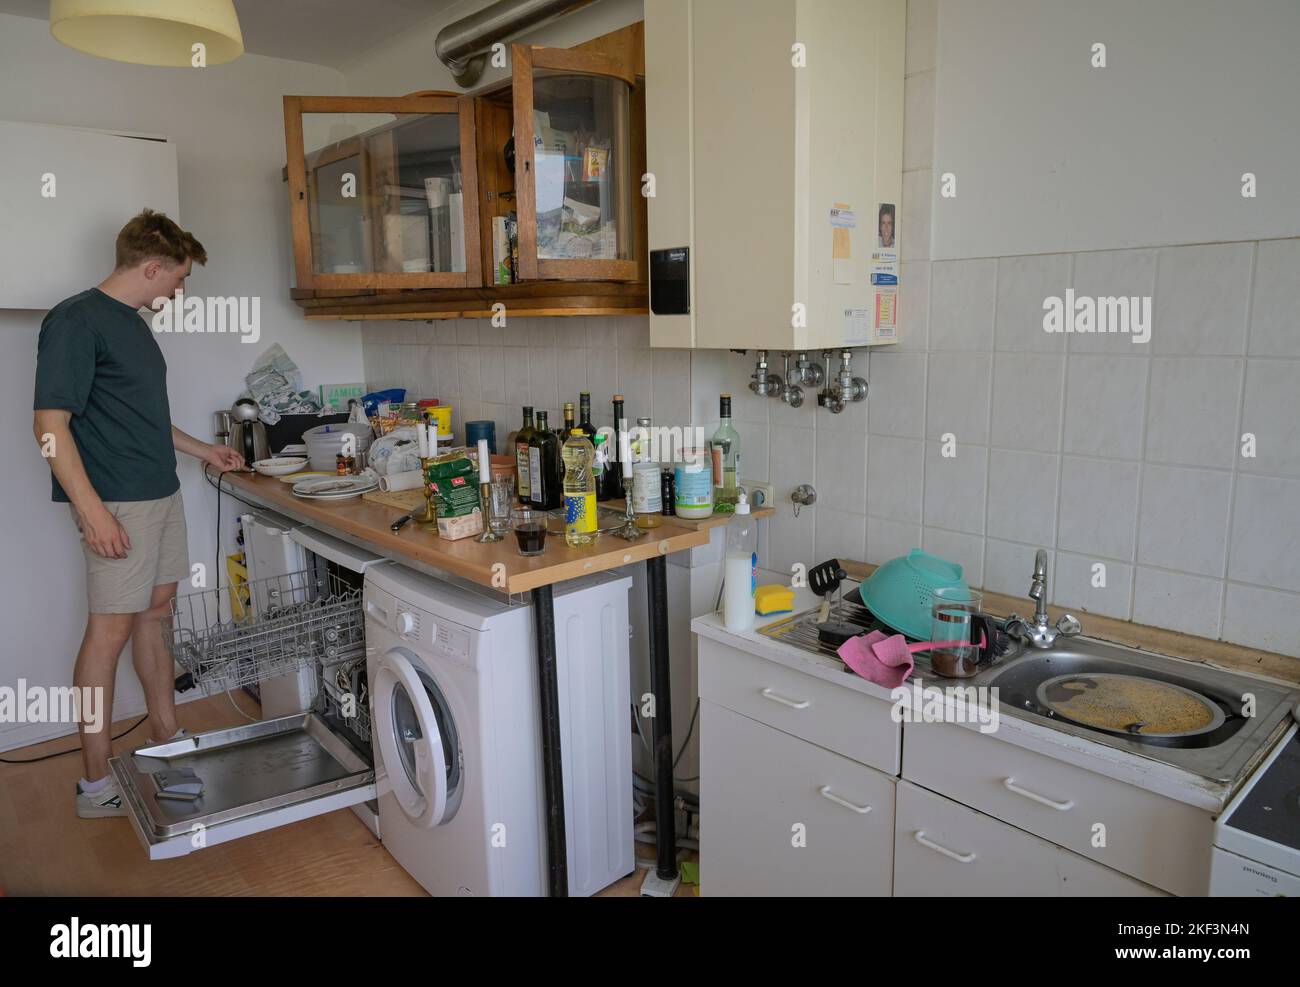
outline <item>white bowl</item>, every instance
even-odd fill
[[[307,457],[279,457],[253,462],[253,467],[257,472],[267,476],[283,476],[302,470],[307,462]]]

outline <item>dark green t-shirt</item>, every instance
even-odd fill
[[[179,489],[166,384],[166,363],[148,323],[132,308],[94,287],[58,303],[44,318],[39,338],[33,410],[58,409],[72,412],[70,428],[92,486],[103,501],[143,501],[168,497]],[[52,475],[52,500],[67,503],[68,497]]]

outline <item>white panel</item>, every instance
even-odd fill
[[[942,0],[939,10],[934,177],[950,171],[957,179],[957,197],[934,199],[933,258],[981,257],[1294,236],[1300,228],[1300,187],[1289,178],[1300,155],[1300,62],[1294,55],[1300,32],[1300,6],[1292,0],[1255,0],[1248,5],[1198,0],[1093,0],[1078,4],[1057,0]],[[1242,173],[1257,174],[1258,197],[1241,197]],[[1106,43],[1106,68],[1092,68],[1092,44]]]
[[[0,241],[0,308],[48,310],[74,291],[99,282],[112,267],[112,245],[123,224],[147,206],[179,222],[176,146],[164,140],[124,136],[89,130],[0,121],[0,146],[6,148],[0,160],[0,227],[6,234]],[[54,196],[43,196],[46,175],[52,175]]]

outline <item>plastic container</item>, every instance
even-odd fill
[[[372,432],[369,424],[343,422],[318,426],[308,430],[302,435],[306,445],[311,469],[333,473],[336,467],[336,456],[350,451],[354,456],[366,452],[372,441]],[[349,444],[349,450],[343,448],[348,435],[353,437]]]
[[[723,622],[728,631],[741,632],[752,629],[755,623],[755,595],[757,587],[756,520],[752,517],[746,497],[743,493],[738,497],[733,518],[727,526],[724,570]]]
[[[674,505],[677,516],[689,519],[704,519],[712,516],[714,508],[714,493],[712,464],[707,452],[692,450],[683,450],[684,461],[675,465],[675,486]]]

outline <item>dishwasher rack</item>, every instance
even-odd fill
[[[329,665],[360,658],[364,662],[364,616],[361,590],[331,571],[311,569],[257,580],[236,587],[226,586],[176,597],[162,623],[163,639],[174,660],[190,674],[196,686],[209,695],[289,673],[315,663]]]

